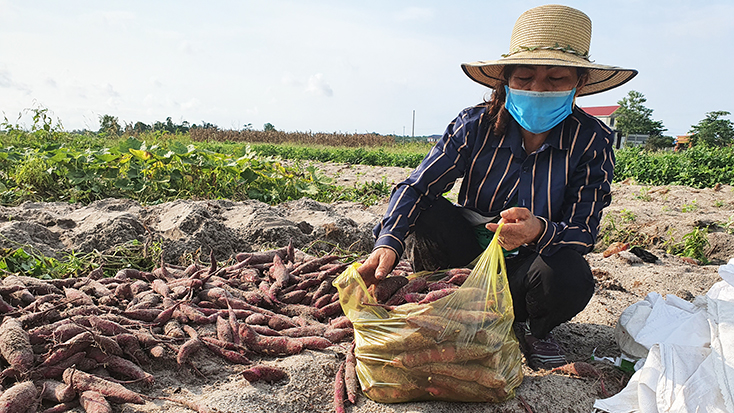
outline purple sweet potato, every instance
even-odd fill
[[[347,397],[352,404],[356,404],[356,401],[359,390],[359,383],[356,371],[355,343],[354,340],[346,354],[344,378]]]
[[[328,340],[333,343],[338,343],[344,341],[344,340],[352,337],[354,332],[352,328],[343,328],[339,329],[331,328],[327,328],[323,335]]]
[[[295,339],[300,341],[305,349],[318,350],[322,350],[332,346],[334,343],[324,337],[316,336],[308,336],[304,337],[300,337]]]
[[[378,303],[385,303],[392,295],[409,282],[406,276],[388,276],[383,280],[376,284],[374,284],[368,288]]]
[[[34,357],[28,334],[24,329],[21,323],[16,319],[7,317],[0,326],[0,354],[10,365],[13,369],[19,373],[25,373],[33,367],[34,361]]]
[[[68,384],[55,380],[48,379],[50,380],[45,380],[40,383],[42,389],[41,394],[42,399],[57,403],[64,403],[69,402],[76,398],[77,395],[75,390]]]
[[[339,366],[335,377],[334,392],[334,406],[336,413],[345,413],[345,409],[346,389],[344,377],[345,373],[345,364],[343,361]]]
[[[85,391],[80,394],[79,400],[80,404],[86,413],[112,413],[112,408],[107,400],[104,395],[96,391]]]
[[[56,364],[65,359],[89,347],[94,341],[94,334],[88,331],[82,333],[75,336],[63,343],[57,346],[58,348],[51,353],[43,362],[40,366],[50,366]]]
[[[218,316],[215,323],[216,327],[217,337],[221,341],[233,343],[234,341],[233,335],[234,336],[232,328],[228,320],[223,317]]]
[[[141,395],[128,389],[122,385],[73,368],[69,368],[63,372],[63,379],[65,383],[70,385],[78,392],[95,391],[101,394],[110,401],[116,403],[123,403],[144,404],[145,402]]]
[[[38,403],[39,393],[32,381],[25,381],[14,385],[5,391],[0,396],[0,412],[5,413],[26,413],[30,407]]]
[[[405,301],[405,295],[410,293],[414,293],[422,291],[427,285],[426,279],[422,277],[418,277],[411,280],[405,285],[402,287],[384,303],[391,306],[403,304]]]
[[[271,384],[280,381],[287,377],[287,373],[283,370],[276,367],[259,364],[243,371],[242,374],[247,381],[251,383],[261,381],[267,382]]]

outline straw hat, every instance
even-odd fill
[[[528,10],[519,17],[514,26],[511,38],[509,53],[494,61],[481,61],[462,64],[462,69],[472,80],[494,89],[503,79],[502,72],[506,65],[547,65],[589,68],[589,80],[579,95],[589,95],[608,90],[626,83],[637,74],[637,70],[597,64],[589,59],[589,50],[591,38],[591,21],[587,15],[576,9],[560,5],[545,5]]]

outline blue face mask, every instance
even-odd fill
[[[519,124],[525,129],[535,134],[537,134],[548,131],[565,119],[573,111],[573,104],[576,88],[569,91],[551,92],[536,92],[512,89],[505,85],[506,97],[505,107]]]

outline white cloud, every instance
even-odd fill
[[[333,91],[331,87],[323,78],[323,74],[317,73],[309,78],[307,86],[305,90],[308,93],[329,97],[333,96]]]
[[[120,96],[120,94],[114,89],[112,85],[108,83],[103,87],[101,91],[103,95],[108,96],[111,98],[115,98]]]
[[[195,98],[191,98],[191,99],[181,104],[181,108],[184,109],[190,109],[197,108],[201,106],[201,102],[197,99]]]
[[[0,88],[5,88],[12,89],[24,92],[26,95],[32,93],[30,87],[14,80],[13,79],[10,73],[7,69],[0,68]]]
[[[303,86],[303,82],[295,78],[292,74],[288,73],[285,73],[281,79],[281,83],[286,86],[295,87],[299,88]]]

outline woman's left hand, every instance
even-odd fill
[[[505,223],[500,233],[499,242],[502,247],[508,251],[512,250],[522,245],[534,243],[539,239],[545,229],[545,223],[540,219],[531,213],[531,211],[523,207],[514,207],[500,212],[501,220],[497,223],[488,223],[485,227],[491,231],[496,232],[500,223]]]

